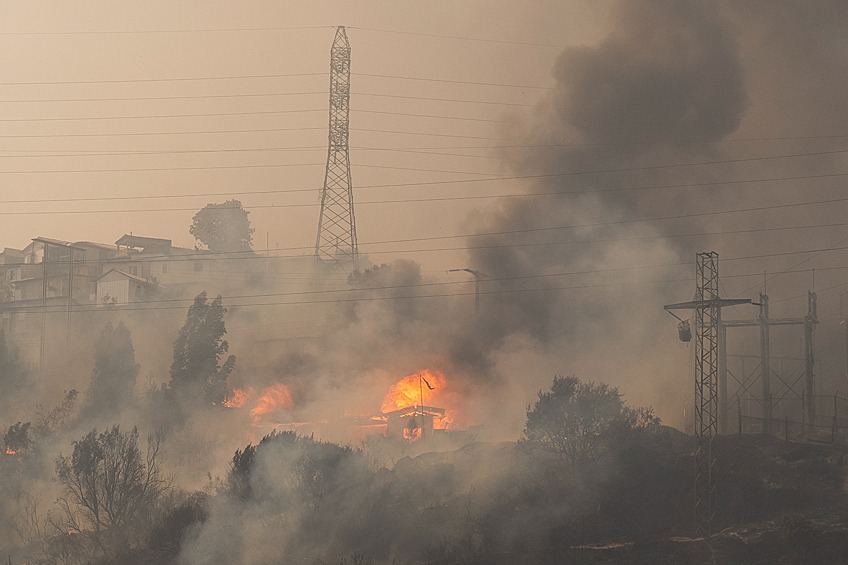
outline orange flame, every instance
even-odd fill
[[[238,408],[243,407],[246,402],[247,402],[248,396],[252,396],[253,392],[254,392],[252,388],[248,388],[247,390],[243,389],[234,389],[233,392],[232,397],[224,401],[223,406],[230,408]]]
[[[264,416],[282,409],[293,407],[293,400],[290,392],[286,386],[282,384],[277,384],[265,389],[254,407],[249,411],[255,425]]]
[[[441,372],[434,370],[423,370],[423,371],[404,377],[394,384],[382,402],[381,411],[385,413],[399,409],[423,404],[427,406],[437,402],[440,392],[444,390],[447,382],[445,377]],[[434,390],[430,389],[426,383],[430,384]]]
[[[18,452],[10,447],[6,447],[5,450],[5,454],[8,455],[16,455],[17,453]]]
[[[433,425],[434,429],[454,429],[457,420],[458,410],[454,409],[447,409],[444,417],[435,420]]]
[[[420,440],[422,436],[422,428],[403,428],[403,436],[405,440],[412,442]]]

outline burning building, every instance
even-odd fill
[[[388,437],[403,439],[408,441],[427,440],[434,432],[436,422],[445,419],[446,409],[421,405],[416,405],[384,413],[386,424],[386,433]]]

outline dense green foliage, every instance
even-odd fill
[[[29,375],[29,371],[21,359],[19,350],[9,339],[4,331],[0,329],[0,397],[7,399],[12,399],[20,395],[25,388]]]
[[[187,314],[185,322],[174,344],[174,354],[170,372],[170,387],[182,402],[199,401],[218,404],[225,400],[228,376],[234,368],[236,359],[234,355],[229,355],[222,364],[221,357],[228,352],[229,344],[223,337],[226,333],[224,318],[226,312],[220,296],[209,302],[205,290],[196,297]]]
[[[605,384],[584,383],[575,377],[556,376],[549,392],[539,392],[537,401],[532,407],[528,407],[527,420],[522,440],[528,444],[548,450],[569,463],[582,463],[598,456],[602,451],[623,440],[629,432],[660,423],[649,409],[633,408],[625,405],[618,390]]]
[[[233,199],[220,204],[210,203],[194,215],[192,224],[189,230],[192,235],[209,250],[215,252],[230,252],[251,251],[251,244],[254,231],[248,218],[249,213],[243,207],[239,200]]]
[[[95,414],[111,418],[121,412],[124,408],[133,404],[136,382],[140,366],[136,362],[131,334],[126,325],[120,323],[113,327],[110,322],[101,332],[95,344],[95,363],[90,386],[87,392],[83,413],[90,416]]]
[[[90,542],[91,548],[107,556],[133,543],[140,533],[139,521],[145,518],[164,489],[164,482],[160,476],[158,457],[161,438],[149,438],[147,452],[143,453],[138,445],[138,430],[134,428],[128,432],[124,432],[117,425],[99,434],[94,428],[81,439],[73,442],[74,448],[71,457],[60,455],[56,461],[56,476],[64,491],[58,502],[60,513],[56,523],[63,531],[74,532]]]
[[[12,301],[14,298],[14,287],[11,280],[7,279],[4,273],[0,273],[0,303],[5,302]]]
[[[18,422],[9,427],[3,438],[2,449],[7,453],[20,453],[30,448],[32,444],[32,440],[30,434],[31,422],[22,423]]]

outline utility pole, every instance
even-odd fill
[[[480,290],[480,279],[486,277],[482,272],[474,270],[467,268],[461,268],[459,269],[451,269],[445,272],[467,272],[474,276],[475,280],[475,319],[479,314]]]
[[[815,292],[809,290],[808,295],[808,312],[804,320],[805,370],[806,376],[804,397],[805,395],[807,421],[814,425],[816,422],[816,407],[814,399],[815,387],[814,388],[815,374],[815,356],[814,358],[815,346],[814,342],[815,334],[815,328],[818,322],[817,317],[817,296]]]
[[[48,253],[49,245],[46,241],[40,240],[43,246],[42,267],[42,274],[43,278],[42,285],[42,297],[40,343],[39,369],[42,379],[45,375],[44,365],[45,351],[45,337],[46,325],[47,303],[47,298],[49,286],[48,278],[49,274],[48,269]]]
[[[74,251],[84,252],[84,248],[76,247],[68,243],[42,238],[35,238],[31,241],[41,244],[43,249],[42,266],[42,291],[39,369],[43,376],[45,356],[47,323],[46,322],[48,303],[50,268],[51,263],[59,265],[64,262],[63,258],[63,248],[68,251],[68,265],[67,282],[68,286],[66,340],[66,349],[70,351],[70,340],[72,325],[74,272]],[[54,247],[56,258],[50,259],[50,246]],[[63,276],[60,270],[57,277]],[[61,296],[61,283],[58,290]]]
[[[760,294],[760,314],[759,318],[760,330],[761,381],[762,391],[762,407],[763,431],[767,433],[771,431],[772,408],[771,393],[771,383],[770,337],[768,296],[764,292]]]
[[[666,311],[686,309],[695,311],[696,331],[695,366],[695,423],[696,445],[694,456],[695,464],[695,514],[696,528],[709,537],[712,530],[712,521],[716,513],[716,479],[715,474],[716,456],[714,448],[714,440],[719,431],[719,416],[726,420],[726,406],[719,407],[719,395],[721,390],[726,391],[726,382],[720,383],[720,340],[721,307],[752,303],[750,299],[723,299],[719,297],[718,253],[712,252],[703,252],[696,255],[696,288],[695,301],[665,305]]]
[[[846,380],[846,384],[848,384],[848,292],[841,294],[841,324],[843,325],[844,335],[844,376]]]
[[[325,264],[333,271],[344,268],[358,269],[358,249],[355,222],[349,153],[349,117],[351,48],[343,26],[338,26],[330,53],[330,82],[328,152],[324,183],[321,198],[321,207],[315,249],[316,272]]]
[[[70,354],[70,340],[72,324],[73,295],[74,287],[74,252],[76,248],[69,246],[68,290],[67,315],[66,338],[66,352]]]

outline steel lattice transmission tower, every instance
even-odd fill
[[[330,53],[329,125],[327,165],[321,199],[321,208],[315,249],[316,265],[330,266],[330,270],[353,268],[358,268],[358,255],[349,154],[349,118],[351,49],[344,27],[338,26]]]
[[[695,361],[695,424],[696,444],[694,456],[695,464],[695,516],[696,526],[703,534],[710,535],[712,530],[712,521],[716,513],[716,457],[714,441],[719,432],[719,401],[720,391],[719,372],[720,355],[719,330],[721,323],[721,307],[751,303],[751,299],[720,299],[719,294],[718,253],[713,252],[703,252],[696,255],[696,288],[695,299],[690,302],[666,305],[665,310],[690,309],[695,310],[696,336]]]
[[[716,459],[712,443],[718,432],[718,361],[719,357],[718,332],[720,317],[720,307],[717,303],[719,294],[718,289],[718,255],[714,252],[698,254],[696,264],[696,279],[697,283],[695,300],[703,302],[695,310],[696,332],[696,346],[695,355],[696,371],[695,394],[695,427],[696,435],[695,468],[695,511],[697,524],[711,534],[711,523],[716,511],[715,504],[716,485],[714,476]]]

